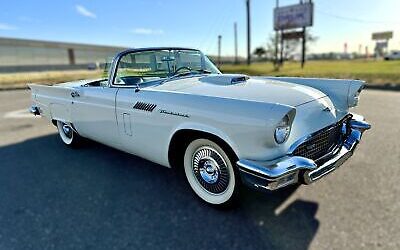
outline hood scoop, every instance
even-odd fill
[[[235,74],[226,74],[222,75],[216,75],[206,76],[199,79],[199,81],[211,84],[220,85],[233,85],[246,82],[249,78],[247,75]]]

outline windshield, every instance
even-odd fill
[[[144,82],[179,76],[195,74],[219,74],[220,72],[210,60],[199,51],[195,50],[150,50],[148,51],[134,52],[126,54],[120,60],[118,64],[116,78],[113,84],[124,85],[136,85]]]

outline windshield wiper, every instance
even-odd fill
[[[211,71],[204,69],[199,69],[197,70],[193,70],[198,72],[200,73],[209,74],[213,73]]]
[[[170,77],[169,77],[170,79],[183,76],[191,75],[195,73],[211,74],[212,72],[208,70],[204,69],[192,69],[192,70],[185,72],[180,73],[173,75]]]
[[[168,77],[163,81],[159,84],[162,84],[171,80],[176,79],[174,78],[190,75],[194,75],[194,72],[197,72],[201,74],[211,74],[212,72],[208,70],[204,69],[196,69],[194,70],[193,70],[176,74]]]
[[[172,78],[179,77],[193,74],[193,71],[186,71],[188,72],[184,72],[173,75],[169,78]]]

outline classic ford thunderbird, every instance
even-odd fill
[[[61,142],[75,148],[84,137],[144,158],[167,167],[180,168],[195,194],[206,202],[215,205],[227,205],[236,199],[241,185],[246,184],[257,189],[276,190],[291,184],[310,184],[334,171],[352,155],[365,130],[371,128],[362,116],[350,113],[349,109],[356,106],[364,83],[357,80],[346,80],[275,77],[253,77],[237,74],[222,74],[203,53],[195,49],[179,48],[147,48],[127,50],[117,54],[110,65],[107,79],[76,81],[49,86],[30,84],[33,104],[30,110],[33,114],[45,117],[57,127]]]

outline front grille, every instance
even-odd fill
[[[293,151],[293,155],[308,158],[313,160],[317,160],[325,155],[333,149],[341,141],[341,137],[342,121],[328,128],[322,130],[316,133],[310,138],[301,144]]]

